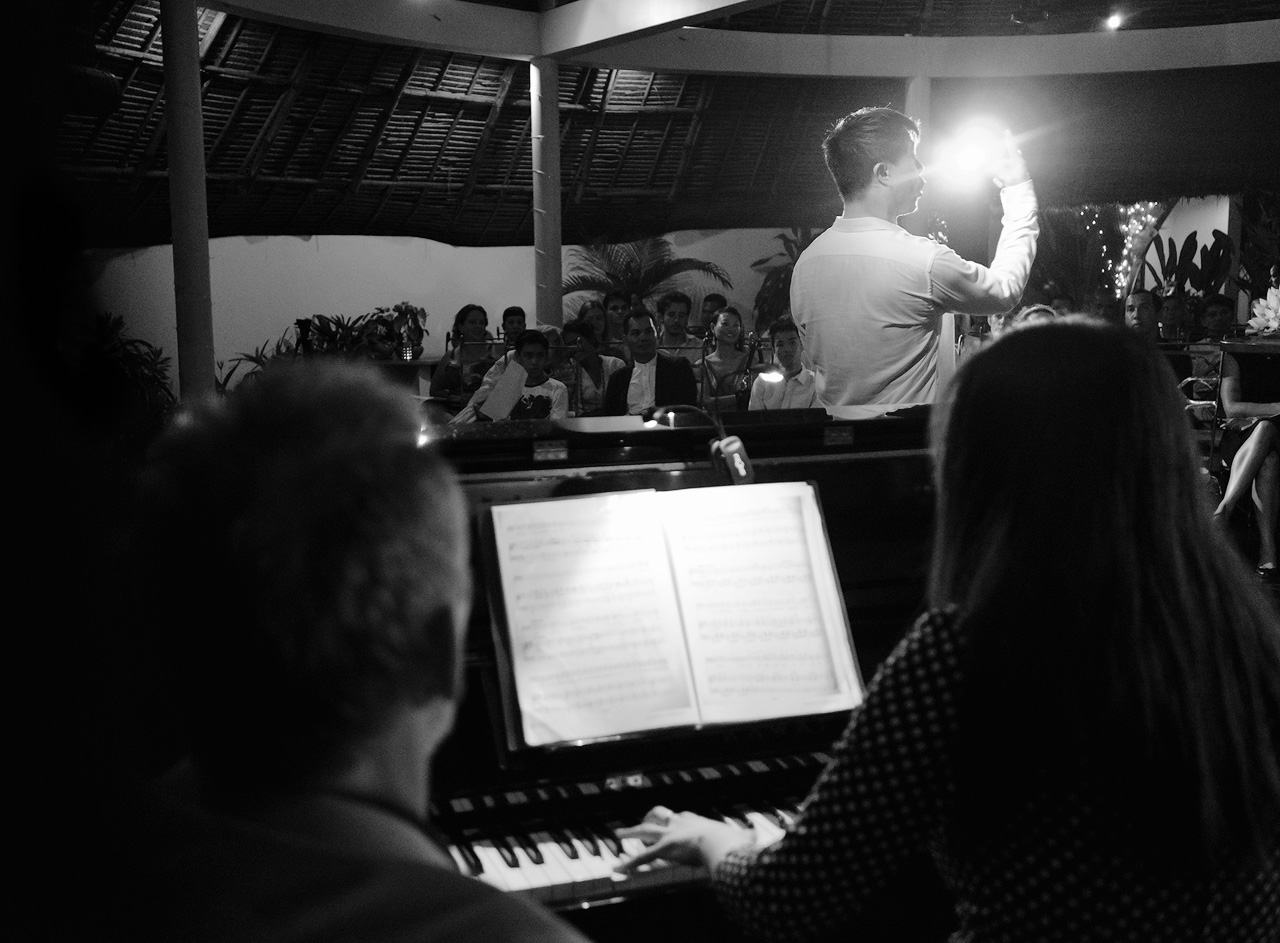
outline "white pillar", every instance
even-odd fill
[[[188,401],[213,392],[215,384],[208,227],[196,0],[161,0],[161,16],[164,55],[165,103],[178,352],[177,356],[180,398]]]
[[[530,84],[532,120],[533,206],[536,296],[536,323],[560,326],[563,320],[561,241],[561,187],[558,94],[558,63],[550,58],[534,58],[530,64]]]

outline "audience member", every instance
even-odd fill
[[[996,339],[1007,332],[1021,327],[1053,320],[1064,315],[1054,306],[1043,304],[1032,304],[1007,314],[994,314],[988,317],[991,339]]]
[[[694,405],[697,398],[697,386],[691,365],[685,360],[660,352],[657,343],[657,331],[652,316],[645,314],[628,315],[625,322],[627,343],[632,360],[631,364],[614,372],[608,379],[604,396],[604,411],[606,415],[640,415],[647,409],[655,406]]]
[[[461,691],[464,635],[472,595],[465,501],[445,462],[422,444],[422,426],[411,399],[375,376],[351,366],[274,367],[175,425],[160,443],[146,477],[138,535],[160,619],[182,612],[181,630],[168,633],[191,731],[192,761],[170,775],[159,792],[126,793],[110,823],[116,866],[95,877],[104,891],[92,934],[132,940],[288,939],[581,941],[577,932],[529,902],[462,875],[426,826],[431,758],[452,727]]]
[[[769,332],[775,363],[778,369],[761,373],[755,379],[750,393],[749,410],[803,409],[818,406],[813,372],[802,364],[803,347],[798,328],[789,317],[774,322]]]
[[[621,832],[650,846],[625,868],[659,857],[709,868],[718,898],[754,936],[773,939],[834,938],[906,866],[929,855],[956,898],[957,940],[1128,941],[1271,943],[1280,937],[1280,619],[1258,585],[1242,575],[1239,557],[1210,525],[1179,399],[1159,350],[1129,332],[1074,319],[1017,330],[962,366],[934,417],[937,510],[928,609],[881,667],[793,825],[773,845],[757,845],[752,832],[696,815],[655,807],[640,826]]]
[[[597,299],[593,298],[583,303],[579,308],[577,314],[577,319],[588,323],[593,327],[597,344],[602,343],[606,333],[606,317],[603,304]]]
[[[740,394],[749,390],[750,376],[747,352],[745,348],[742,318],[736,308],[726,307],[717,312],[708,337],[712,346],[710,351],[694,365],[700,379],[700,394],[702,405],[715,414],[740,408]]]
[[[1203,320],[1206,336],[1212,340],[1221,340],[1231,332],[1236,322],[1234,306],[1230,298],[1220,293],[1212,295],[1205,300]]]
[[[569,360],[556,375],[569,389],[570,411],[577,416],[601,415],[603,408],[603,393],[612,374],[626,366],[623,360],[610,356],[602,356],[599,352],[599,341],[594,325],[580,318],[565,325],[564,334],[566,341],[573,346],[573,353]]]
[[[430,396],[442,399],[450,412],[456,412],[478,388],[484,375],[501,353],[500,349],[495,350],[492,337],[487,330],[487,312],[478,304],[463,305],[455,317],[449,337],[452,348],[443,360],[434,369],[429,389]]]
[[[718,312],[729,305],[725,295],[713,292],[703,296],[700,307],[700,315],[694,333],[699,336],[704,336],[708,334]]]
[[[630,309],[630,303],[627,295],[617,291],[609,291],[603,297],[602,302],[605,313],[605,330],[601,338],[601,351],[629,362],[630,355],[626,341],[625,321]]]
[[[1225,526],[1238,502],[1247,494],[1252,495],[1259,535],[1258,574],[1273,580],[1277,577],[1277,520],[1280,507],[1280,371],[1275,367],[1278,359],[1273,355],[1250,355],[1239,358],[1224,353],[1221,366],[1220,397],[1223,411],[1227,419],[1220,448],[1222,457],[1230,470],[1223,497],[1215,511],[1215,518]],[[1250,365],[1242,371],[1241,359]]]
[[[510,306],[504,309],[502,317],[502,329],[505,346],[509,350],[514,348],[515,341],[526,328],[527,324],[527,316],[525,310],[519,306]]]
[[[520,332],[516,338],[512,350],[489,370],[480,388],[468,403],[449,423],[454,424],[489,421],[496,419],[562,419],[568,416],[568,390],[564,383],[547,375],[551,356],[552,338],[558,339],[559,333],[551,334],[546,325]],[[501,384],[512,362],[524,368],[523,392],[506,415],[498,415],[491,409],[484,408]]]
[[[1160,339],[1160,326],[1155,297],[1150,291],[1139,290],[1129,294],[1125,304],[1125,325],[1153,343]]]
[[[664,294],[658,301],[658,310],[662,323],[659,339],[659,348],[672,355],[684,358],[694,364],[702,355],[702,345],[700,339],[689,334],[687,329],[692,303],[688,295],[678,291],[672,291]]]
[[[921,165],[914,154],[919,129],[915,120],[888,108],[864,108],[841,119],[823,141],[824,157],[844,203],[843,215],[803,251],[794,268],[790,291],[792,316],[800,328],[821,401],[825,406],[931,403],[938,389],[938,356],[943,312],[985,316],[1010,310],[1022,295],[1032,266],[1038,234],[1037,201],[1024,160],[1007,133],[1004,155],[993,169],[1004,209],[1003,229],[990,268],[965,260],[944,244],[908,233],[898,225],[898,219],[915,211],[924,187]]]

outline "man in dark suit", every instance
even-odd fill
[[[696,405],[697,384],[689,361],[659,352],[656,326],[650,314],[636,311],[624,321],[626,343],[632,357],[632,365],[617,371],[610,377],[603,398],[603,412],[607,415],[639,415],[652,406]]]
[[[174,425],[159,443],[145,476],[138,531],[160,618],[167,616],[168,669],[180,681],[180,707],[189,724],[191,757],[154,789],[129,790],[116,805],[102,845],[112,851],[112,866],[95,873],[105,904],[88,912],[105,938],[136,940],[320,940],[585,943],[576,931],[536,905],[464,874],[426,824],[431,761],[453,725],[462,685],[463,639],[472,599],[465,500],[445,461],[430,449],[414,402],[372,372],[332,365],[272,369]]]

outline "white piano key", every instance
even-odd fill
[[[533,861],[528,855],[525,849],[513,841],[509,841],[517,859],[520,873],[528,883],[528,892],[534,899],[545,902],[550,901],[554,891],[555,883],[551,869],[546,868]]]
[[[509,865],[491,841],[486,839],[473,842],[473,848],[485,867],[481,878],[510,891],[530,891],[530,884],[518,865],[514,867]]]

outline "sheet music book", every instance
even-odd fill
[[[526,747],[581,742],[665,728],[754,721],[852,710],[864,697],[826,534],[813,487],[803,481],[669,491],[626,492],[497,506],[491,512],[520,733]]]

